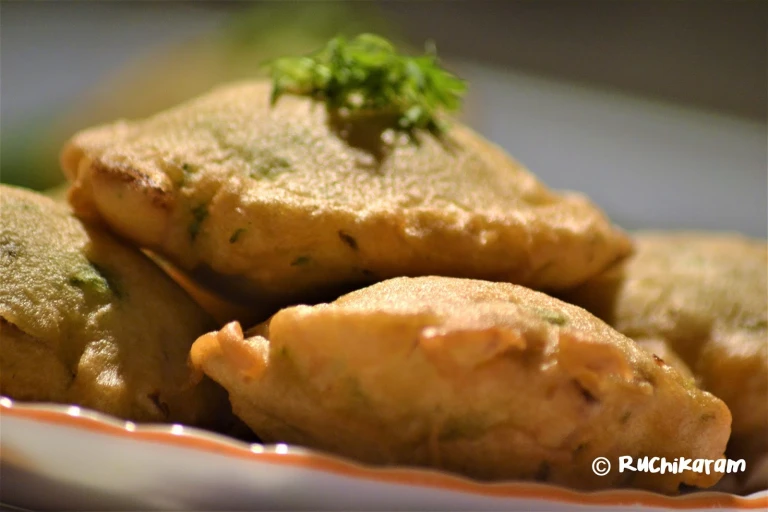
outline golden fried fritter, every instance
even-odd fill
[[[78,133],[62,153],[62,165],[74,186],[69,199],[80,214],[101,217],[121,235],[168,258],[182,269],[236,297],[282,304],[299,302],[391,277],[434,274],[515,282],[541,289],[558,289],[579,284],[631,250],[629,242],[588,199],[576,194],[557,195],[544,186],[520,164],[457,121],[442,138],[416,131],[414,140],[392,130],[392,119],[385,114],[346,118],[329,113],[323,104],[305,97],[285,96],[270,108],[270,84],[257,81],[224,86],[198,99],[142,121],[117,123]]]
[[[647,233],[636,235],[637,254],[566,295],[566,300],[584,307],[628,336],[640,341],[650,338],[662,340],[688,364],[702,387],[725,401],[733,415],[733,434],[729,452],[748,461],[768,452],[768,246],[764,240],[755,240],[736,235],[704,233]]]
[[[616,464],[619,455],[703,458],[721,458],[730,432],[730,414],[726,405],[584,310],[535,291],[511,284],[439,277],[391,279],[341,297],[333,303],[284,309],[244,337],[237,322],[199,338],[192,347],[191,362],[228,389],[234,412],[265,440],[288,442],[326,450],[369,463],[419,465],[459,472],[480,479],[534,479],[586,489],[631,486],[675,493],[680,483],[705,487],[715,484],[721,475],[626,473],[615,471],[604,477],[594,476],[590,466],[595,457],[604,456]]]
[[[0,393],[19,400],[77,404],[135,421],[174,422],[210,427],[225,427],[232,418],[224,390],[207,378],[195,386],[192,372],[187,363],[190,346],[197,336],[211,328],[212,321],[175,283],[138,251],[125,245],[99,229],[85,225],[71,215],[67,208],[41,195],[0,185],[0,369]]]

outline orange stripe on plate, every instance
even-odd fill
[[[225,442],[193,435],[176,435],[165,432],[154,432],[138,429],[134,431],[86,417],[73,416],[57,411],[2,406],[2,414],[53,424],[101,433],[109,436],[129,438],[134,440],[156,442],[231,457],[316,470],[377,482],[426,487],[466,493],[495,498],[509,498],[557,501],[578,505],[624,506],[628,505],[645,506],[682,510],[700,508],[720,508],[725,507],[743,510],[768,510],[768,497],[748,498],[728,494],[703,492],[674,497],[634,490],[601,491],[592,493],[574,491],[549,485],[523,482],[503,483],[482,483],[427,470],[366,467],[329,456],[312,453],[255,453],[244,447],[233,446]]]

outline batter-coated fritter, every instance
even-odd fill
[[[687,472],[680,474],[618,473],[597,478],[590,469],[593,459],[602,455],[616,464],[619,455],[703,458],[721,458],[730,432],[730,413],[722,401],[695,387],[694,383],[582,309],[513,284],[438,277],[392,279],[343,296],[332,304],[285,308],[244,337],[238,323],[199,338],[192,347],[191,362],[228,389],[234,410],[264,441],[296,443],[337,453],[370,463],[417,465],[440,468],[482,479],[534,479],[586,489],[631,486],[675,493],[680,483],[705,487],[714,484],[720,476]]]
[[[172,262],[234,296],[286,304],[400,275],[444,275],[514,282],[540,289],[559,289],[581,283],[630,251],[630,243],[587,198],[574,194],[556,195],[505,153],[456,121],[443,138],[417,131],[415,142],[392,130],[393,119],[383,115],[365,115],[352,121],[329,114],[324,104],[305,97],[284,95],[271,109],[269,83],[256,81],[229,85],[176,108],[139,122],[121,122],[81,132],[70,141],[62,156],[62,164],[74,186],[69,199],[80,214],[98,216],[124,236],[169,258]]]
[[[768,452],[768,246],[765,241],[748,239],[737,235],[702,233],[649,233],[637,234],[637,254],[568,294],[566,299],[586,308],[625,334],[639,341],[650,338],[665,341],[691,368],[702,387],[725,401],[733,415],[733,434],[730,449],[735,456],[751,459]]]
[[[33,192],[0,186],[0,376],[0,393],[18,400],[77,404],[135,421],[174,422],[211,427],[226,427],[232,419],[224,390],[207,378],[195,386],[192,372],[187,363],[190,346],[197,336],[211,328],[212,321],[177,285],[137,250],[128,247],[103,231],[85,225],[71,215],[66,207]]]

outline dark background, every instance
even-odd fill
[[[646,1],[478,1],[441,2],[438,9],[433,2],[381,2],[382,8],[415,40],[427,33],[445,53],[565,80],[583,82],[762,120],[766,114],[766,21],[768,17],[768,2]]]

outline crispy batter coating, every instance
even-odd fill
[[[213,428],[226,427],[232,419],[224,390],[208,378],[193,386],[194,375],[187,363],[189,349],[195,338],[213,326],[210,318],[168,277],[138,251],[125,245],[101,230],[85,225],[71,215],[68,208],[38,194],[0,185],[0,393],[18,400],[55,402],[76,404],[135,421],[176,422]]]
[[[190,360],[229,391],[233,409],[263,440],[294,443],[325,450],[370,463],[417,465],[445,469],[481,479],[534,479],[586,489],[628,486],[675,493],[681,483],[705,487],[713,485],[721,476],[686,472],[681,474],[619,473],[597,478],[590,469],[594,457],[605,456],[616,465],[619,455],[703,458],[721,458],[730,432],[730,414],[725,404],[581,308],[516,285],[445,277],[395,278],[343,296],[333,303],[284,309],[244,336],[237,322],[195,341]]]
[[[539,289],[558,289],[582,282],[632,250],[628,240],[588,199],[576,194],[556,195],[505,153],[456,121],[441,140],[427,133],[415,133],[415,142],[392,130],[392,118],[382,114],[347,119],[329,113],[322,104],[305,97],[285,96],[271,109],[269,83],[256,81],[225,86],[197,99],[142,121],[121,122],[80,132],[66,145],[61,163],[74,186],[69,198],[78,214],[101,217],[121,235],[164,256],[205,283],[225,291],[230,296],[282,305],[335,296],[370,282],[403,275],[443,275],[515,282]]]
[[[748,463],[768,453],[768,246],[764,240],[755,240],[732,234],[647,232],[636,235],[637,253],[631,258],[567,294],[565,299],[584,307],[627,335],[640,341],[649,338],[663,340],[690,366],[702,387],[725,401],[733,415],[733,435],[728,451],[734,456],[747,458]]]

